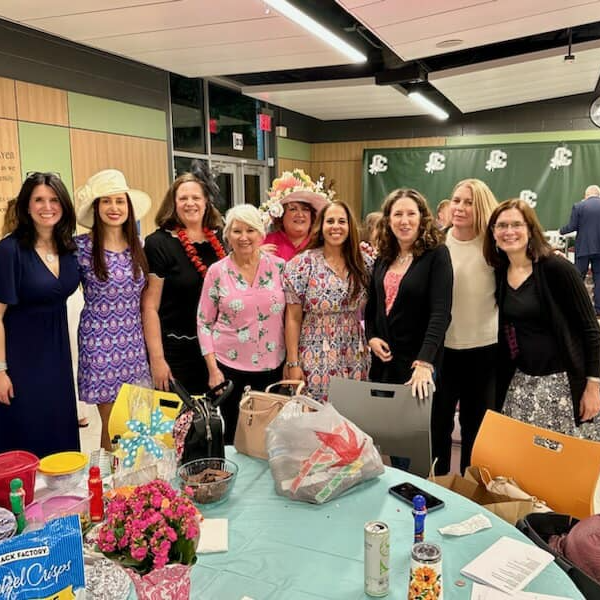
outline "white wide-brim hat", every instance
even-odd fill
[[[76,190],[75,196],[79,203],[79,208],[77,212],[77,222],[87,228],[92,228],[94,220],[93,201],[98,198],[125,193],[129,196],[133,208],[135,221],[143,218],[151,207],[151,199],[149,195],[141,190],[130,189],[122,172],[115,169],[108,169],[99,172],[90,177],[86,184]]]
[[[308,204],[313,207],[317,214],[330,203],[324,194],[305,190],[298,190],[290,193],[280,200],[280,204],[283,206],[291,202],[302,202]]]

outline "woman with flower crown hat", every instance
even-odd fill
[[[269,199],[259,206],[265,227],[271,226],[272,230],[265,238],[262,250],[272,253],[287,261],[306,248],[309,241],[311,229],[317,215],[328,203],[328,195],[321,190],[319,184],[312,181],[310,177],[300,169],[295,169],[291,172],[286,171],[278,178],[274,180],[268,193]]]
[[[142,317],[153,382],[157,389],[169,391],[169,381],[176,377],[191,394],[202,394],[208,389],[208,374],[197,338],[196,312],[204,280],[208,267],[226,255],[217,234],[222,225],[222,217],[214,205],[220,190],[201,161],[193,161],[191,173],[185,173],[176,178],[168,190],[156,215],[157,230],[146,238],[145,250],[149,265],[149,281],[142,300]]]

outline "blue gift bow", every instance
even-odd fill
[[[119,444],[121,449],[125,452],[126,456],[123,463],[125,467],[131,467],[134,465],[140,446],[160,460],[163,455],[163,451],[154,439],[154,436],[172,431],[175,420],[164,420],[164,415],[160,408],[156,408],[152,413],[151,417],[150,426],[138,420],[134,419],[126,421],[126,425],[130,431],[136,434],[132,437],[126,438],[122,438]]]

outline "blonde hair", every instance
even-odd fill
[[[241,204],[233,207],[228,210],[225,217],[225,224],[223,232],[224,236],[227,240],[234,221],[240,221],[257,230],[264,239],[265,235],[265,228],[260,213],[256,207],[250,204]]]
[[[457,189],[462,186],[468,187],[471,191],[473,199],[473,230],[476,237],[484,235],[491,215],[498,205],[496,198],[486,183],[478,179],[470,178],[458,182],[453,189],[452,196],[453,198]]]

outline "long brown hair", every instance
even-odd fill
[[[408,198],[414,201],[418,208],[420,216],[419,230],[411,251],[416,258],[421,255],[427,250],[433,249],[443,244],[445,240],[444,234],[437,228],[432,214],[425,198],[421,193],[414,189],[403,188],[392,191],[386,198],[382,207],[383,215],[378,224],[379,255],[386,264],[391,264],[397,257],[400,251],[400,246],[398,240],[391,230],[390,225],[390,215],[392,208],[396,201],[402,198]]]
[[[526,250],[527,257],[534,262],[553,253],[553,249],[544,236],[543,229],[534,210],[524,201],[520,199],[510,199],[503,202],[495,209],[490,218],[484,239],[483,250],[484,256],[488,264],[495,268],[502,268],[508,266],[509,262],[509,258],[504,251],[497,247],[494,235],[494,227],[500,214],[505,211],[511,209],[516,209],[520,211],[527,226],[530,238]]]
[[[327,212],[334,206],[339,206],[343,208],[347,216],[349,233],[342,247],[342,254],[349,272],[350,284],[350,300],[355,300],[363,289],[367,289],[369,284],[369,274],[366,269],[364,259],[360,249],[360,239],[356,220],[350,208],[347,203],[339,199],[335,199],[318,214],[313,227],[310,240],[307,249],[320,248],[324,246],[324,238],[322,233],[323,225]]]
[[[201,187],[206,201],[206,205],[201,226],[210,230],[214,230],[222,228],[223,219],[220,213],[214,204],[215,199],[208,185],[192,173],[184,173],[176,178],[167,191],[159,208],[155,218],[155,222],[159,228],[173,230],[176,226],[183,227],[183,225],[177,216],[175,199],[178,188],[185,183],[192,182],[196,183]]]
[[[134,211],[129,195],[125,194],[127,199],[128,213],[127,219],[122,226],[123,233],[131,254],[132,260],[132,268],[135,280],[147,276],[149,270],[148,263],[139,238],[136,225]],[[108,281],[108,272],[106,264],[104,248],[105,227],[99,215],[99,203],[100,199],[96,198],[93,203],[94,219],[91,231],[92,245],[93,269],[96,276],[100,281]]]
[[[29,213],[29,204],[33,190],[39,185],[45,185],[51,188],[56,194],[62,209],[62,215],[59,221],[53,228],[52,234],[58,253],[62,255],[75,250],[76,246],[73,240],[73,234],[76,225],[75,210],[68,192],[64,184],[57,174],[49,172],[34,172],[26,178],[18,194],[15,207],[16,223],[14,234],[22,246],[28,248],[33,248],[37,239],[37,234],[34,223]]]

